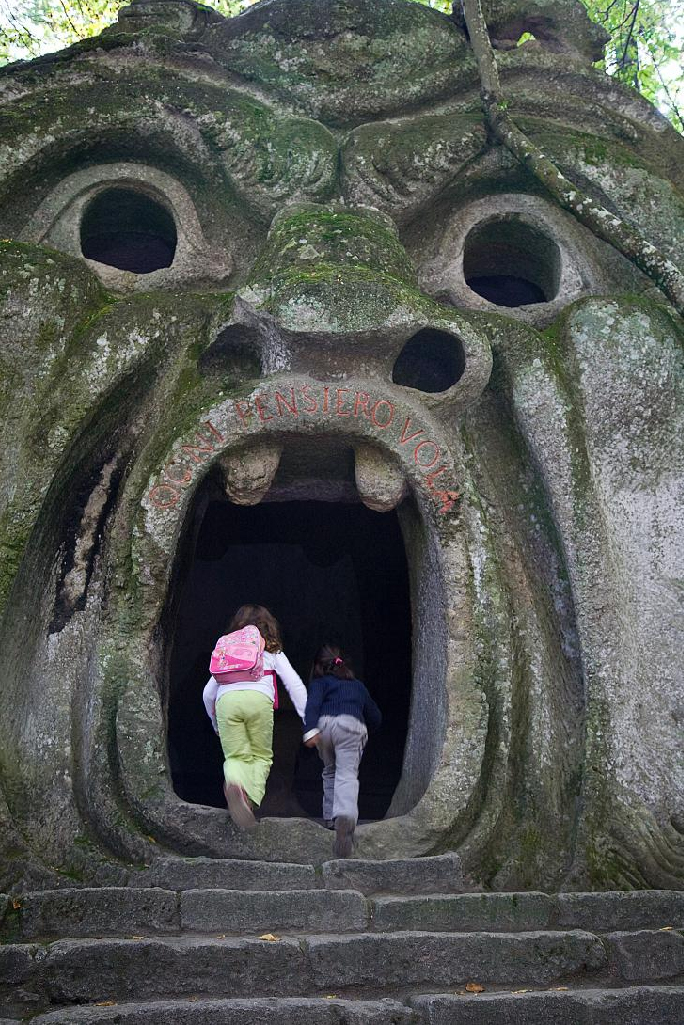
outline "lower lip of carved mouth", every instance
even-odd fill
[[[285,652],[306,681],[317,646],[328,640],[349,650],[358,675],[368,686],[385,716],[382,732],[369,743],[361,769],[360,819],[373,820],[405,811],[400,784],[409,716],[412,676],[412,613],[406,538],[415,537],[420,518],[412,497],[404,498],[395,510],[376,513],[362,504],[355,483],[355,451],[339,436],[286,439],[271,486],[258,504],[236,505],[227,498],[225,473],[217,467],[198,488],[180,543],[166,620],[170,649],[168,697],[168,749],[174,788],[179,797],[193,803],[222,807],[220,746],[207,733],[207,721],[198,696],[208,677],[209,654],[217,636],[225,631],[230,614],[243,602],[269,606],[282,624]],[[282,688],[274,735],[274,763],[262,811],[269,816],[321,815],[320,765],[316,753],[301,751],[301,725]]]

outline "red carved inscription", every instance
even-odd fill
[[[226,439],[211,422],[208,420],[201,424],[194,442],[182,445],[179,453],[165,465],[160,481],[151,488],[148,496],[153,505],[159,509],[168,509],[177,505],[185,488],[192,482],[195,468],[221,449]]]
[[[319,414],[347,418],[365,417],[377,431],[385,431],[395,423],[396,408],[393,402],[384,398],[374,398],[370,393],[359,390],[354,392],[352,401],[352,390],[344,387],[322,386],[322,393],[316,393],[315,386],[306,384],[290,388],[287,400],[280,392],[275,392],[275,417]],[[441,512],[449,511],[460,496],[455,489],[449,490],[438,485],[437,478],[448,472],[448,466],[440,463],[442,453],[438,444],[427,436],[424,428],[413,425],[411,416],[407,416],[402,425],[398,440],[400,446],[411,446],[414,464],[425,473],[424,481],[427,489],[434,497]],[[268,397],[260,391],[253,399],[253,408],[244,400],[234,402],[239,424],[244,428],[249,428],[255,411],[261,421],[275,418],[265,412],[268,406]]]
[[[329,416],[358,419],[364,417],[378,432],[392,431],[399,446],[406,446],[412,454],[413,463],[423,475],[424,486],[433,497],[441,513],[449,512],[460,496],[457,490],[448,488],[449,467],[443,461],[440,446],[426,434],[426,428],[413,424],[411,416],[406,416],[400,431],[395,421],[396,405],[386,398],[377,398],[366,391],[354,391],[348,388],[302,384],[272,392],[260,391],[251,399],[234,400],[233,407],[240,430],[249,430],[254,426],[281,418],[294,419]],[[207,419],[199,428],[193,442],[183,444],[177,454],[166,464],[159,480],[150,490],[149,499],[157,509],[169,509],[178,504],[183,492],[190,484],[198,467],[224,446],[226,439],[211,421]]]
[[[289,401],[278,391],[275,392],[275,398],[277,409],[277,415],[282,417],[283,408],[296,417],[298,416],[298,411],[295,396],[295,390],[293,386],[290,390],[291,396]]]

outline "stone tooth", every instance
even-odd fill
[[[247,506],[258,504],[271,486],[278,467],[282,451],[282,444],[263,444],[257,447],[233,451],[225,454],[221,461],[224,471],[225,490],[229,498],[236,504]]]
[[[406,483],[402,470],[396,465],[380,450],[370,445],[360,444],[355,447],[355,474],[357,490],[364,504],[373,511],[386,512],[394,509],[406,493]]]

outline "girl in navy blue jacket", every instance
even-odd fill
[[[336,857],[349,857],[352,853],[354,832],[358,817],[358,769],[368,735],[368,727],[372,730],[380,726],[382,716],[364,684],[356,679],[351,665],[340,649],[330,644],[324,644],[319,651],[314,662],[306,705],[304,742],[308,748],[316,746],[323,761],[323,815],[326,825],[335,829],[333,852]]]

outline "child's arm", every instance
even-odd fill
[[[320,711],[324,695],[324,687],[319,679],[314,679],[310,685],[307,699],[304,723],[304,734],[303,741],[308,746],[313,746],[316,738],[320,731],[317,726],[320,715]]]
[[[275,670],[286,688],[298,715],[303,721],[307,700],[307,691],[301,679],[283,652],[279,652],[274,656]]]
[[[380,727],[382,720],[382,715],[377,705],[366,689],[363,711],[365,721],[370,731],[374,731]]]
[[[203,692],[203,700],[206,711],[212,722],[213,727],[216,733],[218,733],[218,729],[216,720],[215,711],[216,696],[218,688],[218,684],[214,678],[210,677],[209,681],[205,686]]]

